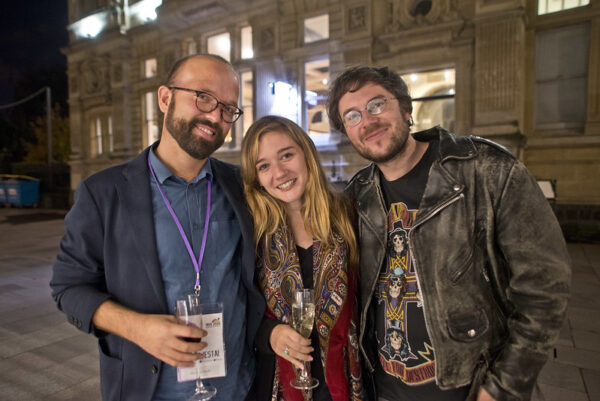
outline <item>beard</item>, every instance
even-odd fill
[[[182,118],[178,119],[174,117],[175,100],[172,97],[172,101],[169,105],[166,116],[166,127],[171,135],[182,149],[192,157],[199,160],[202,160],[207,158],[223,145],[225,138],[222,128],[217,124],[205,119],[197,118],[197,117],[190,120],[186,120]],[[196,124],[201,124],[210,127],[215,131],[215,139],[211,141],[205,139],[194,134],[193,130]]]
[[[392,132],[390,139],[390,146],[382,153],[376,154],[369,148],[363,145],[359,148],[355,147],[356,151],[363,157],[368,160],[377,163],[385,163],[391,160],[404,150],[409,134],[410,134],[407,127],[403,133],[402,129],[405,127],[399,126],[396,130]],[[372,124],[366,131],[363,138],[375,131],[382,128],[389,127],[389,124]]]

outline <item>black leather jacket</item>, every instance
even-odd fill
[[[570,264],[565,242],[554,214],[536,182],[521,162],[499,145],[478,137],[457,137],[439,127],[413,134],[420,141],[439,140],[439,154],[430,170],[427,184],[408,240],[423,301],[426,325],[435,350],[436,364],[436,382],[440,388],[447,389],[472,384],[471,400],[481,384],[495,400],[530,400],[537,376],[557,338],[565,315],[570,285]],[[384,265],[387,236],[386,212],[376,166],[372,164],[357,173],[345,191],[354,200],[358,214],[358,228],[361,257],[360,268],[360,303],[361,309],[360,344],[370,374],[377,362],[373,315],[369,310],[380,269]]]

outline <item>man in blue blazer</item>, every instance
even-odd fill
[[[246,399],[254,374],[253,340],[265,307],[264,299],[253,284],[254,268],[254,249],[251,220],[246,209],[238,167],[214,159],[209,156],[222,145],[231,125],[242,113],[237,107],[239,84],[237,76],[229,63],[218,56],[198,55],[177,60],[165,83],[158,90],[159,107],[165,115],[160,140],[127,163],[101,171],[80,183],[75,195],[75,202],[65,221],[66,232],[61,241],[50,284],[55,301],[71,323],[81,330],[96,335],[99,343],[102,396],[104,400],[183,400],[194,392],[194,382],[177,383],[176,367],[193,365],[205,343],[200,341],[206,334],[202,329],[178,324],[173,316],[174,300],[183,298],[199,287],[203,303],[221,302],[224,306],[224,337],[226,349],[226,377],[207,380],[218,388],[216,400],[241,400]],[[195,338],[200,342],[185,342],[182,338]]]

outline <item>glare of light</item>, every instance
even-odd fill
[[[292,89],[292,85],[288,83],[281,81],[276,81],[275,83],[274,81],[274,86],[275,94],[278,95],[289,95],[289,94]]]
[[[305,95],[305,100],[309,105],[314,106],[317,104],[317,98],[318,94],[315,92],[310,90],[306,90]]]
[[[453,95],[455,94],[455,90],[453,88],[449,90],[448,93],[448,94]]]
[[[220,50],[224,52],[229,52],[230,48],[230,41],[228,37],[222,37],[218,39],[217,45]]]
[[[140,18],[141,19],[145,21],[151,21],[156,19],[157,18],[157,14],[155,10],[149,9],[145,9],[138,14]]]
[[[97,36],[101,31],[103,27],[103,22],[100,17],[93,15],[80,21],[78,32],[80,36],[92,38]]]
[[[452,74],[453,73],[449,70],[445,70],[444,72],[444,76],[446,80],[449,80],[451,78]]]
[[[270,114],[283,116],[297,123],[297,91],[291,84],[281,81],[277,81],[273,83],[275,84],[269,83],[270,87],[272,85],[274,97],[273,105],[271,109]]]
[[[157,17],[156,8],[162,4],[162,0],[144,0],[137,3],[132,7],[132,11],[140,20],[145,21],[151,21],[156,20]]]
[[[414,74],[410,74],[410,79],[413,83],[414,82],[418,80],[418,75],[413,73]]]
[[[323,85],[327,85],[328,83],[328,79],[323,79],[322,82]]]
[[[254,54],[252,49],[243,49],[242,52],[242,58],[244,59],[248,59],[253,58]]]

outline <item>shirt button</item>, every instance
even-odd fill
[[[468,336],[472,338],[476,335],[476,331],[474,329],[470,329],[467,333]]]
[[[158,372],[158,367],[156,365],[152,365],[152,366],[151,370],[153,374],[157,374]]]

